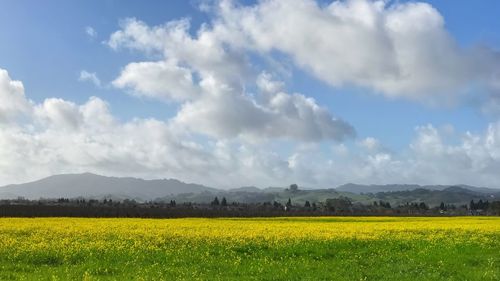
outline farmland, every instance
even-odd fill
[[[499,280],[500,273],[500,218],[489,217],[417,218],[374,217],[322,217],[316,218],[178,219],[99,219],[77,218],[0,218],[0,280],[361,280]]]

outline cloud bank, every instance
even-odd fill
[[[247,184],[283,186],[291,182],[318,187],[331,187],[350,181],[366,183],[407,182],[430,183],[450,183],[450,178],[455,182],[496,187],[500,165],[500,122],[491,123],[483,134],[464,133],[456,144],[450,144],[445,141],[449,136],[430,125],[416,128],[414,140],[404,152],[396,153],[383,148],[375,138],[361,139],[357,145],[350,147],[341,143],[325,145],[294,146],[288,154],[276,153],[269,144],[249,143],[236,140],[223,140],[201,141],[177,127],[176,119],[165,121],[153,119],[137,119],[121,122],[113,115],[107,103],[94,96],[82,105],[56,98],[50,98],[37,105],[26,98],[22,83],[11,79],[5,70],[0,70],[0,96],[4,102],[0,108],[3,117],[0,122],[0,167],[2,184],[36,179],[50,174],[89,171],[103,174],[121,176],[135,176],[149,178],[170,177],[222,187],[233,187]],[[286,96],[284,104],[293,103],[294,96]],[[279,135],[283,132],[272,132]]]

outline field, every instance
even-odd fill
[[[183,219],[154,220],[150,219],[4,218],[0,219],[0,280],[500,280],[500,218],[480,217],[446,218],[342,217],[319,218]]]

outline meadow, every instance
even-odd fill
[[[441,217],[437,218],[363,217],[317,217],[313,218],[278,218],[206,219],[200,218],[178,219],[100,219],[78,218],[0,218],[0,280],[500,280],[500,217]]]

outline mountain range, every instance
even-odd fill
[[[396,204],[403,204],[407,202],[424,202],[433,205],[443,202],[453,204],[465,204],[472,200],[500,200],[500,190],[496,189],[463,185],[431,185],[401,184],[379,185],[361,185],[351,183],[328,189],[301,189],[293,191],[283,187],[271,187],[263,189],[252,186],[242,187],[228,190],[224,190],[193,183],[185,183],[175,179],[165,179],[149,180],[127,177],[109,177],[87,173],[82,174],[68,174],[51,176],[37,181],[21,184],[16,184],[0,187],[0,199],[14,199],[22,196],[27,199],[54,198],[76,198],[80,197],[97,199],[108,198],[121,200],[126,199],[133,199],[139,201],[146,201],[150,200],[206,203],[211,201],[215,197],[226,197],[227,201],[232,202],[256,203],[277,201],[283,202],[289,199],[300,205],[306,201],[315,202],[322,202],[329,198],[348,197],[354,202],[367,204],[376,201],[381,200]]]
[[[344,191],[349,192],[360,194],[367,193],[390,192],[401,191],[409,191],[418,189],[435,190],[444,190],[450,187],[460,187],[469,190],[477,192],[488,193],[492,193],[499,192],[500,189],[496,189],[483,187],[477,187],[466,185],[428,185],[406,184],[397,184],[375,185],[364,185],[349,183],[337,187],[336,189],[340,191]]]
[[[160,197],[185,193],[195,193],[216,191],[216,189],[197,184],[190,184],[179,181],[175,179],[165,179],[149,180],[127,177],[109,177],[87,173],[82,174],[68,174],[51,176],[37,181],[21,184],[8,185],[0,188],[0,198],[9,199],[20,197],[28,199],[51,198],[74,198],[78,197],[91,198],[96,198],[111,197],[120,199],[150,200]]]

